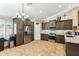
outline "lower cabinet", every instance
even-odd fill
[[[56,35],[56,37],[55,42],[59,43],[63,43],[64,45],[65,41],[64,35]]]
[[[47,42],[48,38],[48,34],[41,34],[41,40],[46,40]]]
[[[31,35],[28,35],[24,36],[24,44],[28,43],[32,41]]]
[[[4,50],[4,39],[2,38],[0,38],[0,51]]]
[[[69,43],[67,41],[66,46],[66,55],[69,56],[79,56],[79,44]]]

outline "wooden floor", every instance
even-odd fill
[[[53,43],[46,41],[38,40],[40,41],[33,41],[30,43],[16,47],[12,48],[6,49],[5,50],[0,52],[0,55],[3,56],[65,56],[65,45],[64,44],[54,43]]]

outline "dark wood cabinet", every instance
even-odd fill
[[[66,55],[69,56],[79,56],[79,44],[70,43],[66,42]]]
[[[24,38],[24,44],[28,43],[32,41],[31,35],[25,35]]]
[[[64,20],[60,21],[56,21],[56,29],[59,30],[72,30],[72,20]]]
[[[49,21],[49,27],[56,27],[56,20],[51,20],[53,21]]]
[[[16,40],[16,46],[18,46],[24,44],[24,25],[23,21],[19,19],[19,20],[16,21],[17,26],[15,27],[17,27]]]
[[[72,20],[66,20],[64,23],[64,29],[67,30],[72,30]]]
[[[31,42],[32,40],[34,40],[34,23],[29,20],[28,20],[24,22],[24,44]],[[28,30],[26,32],[25,29],[26,29],[26,27],[28,27]],[[28,30],[30,30],[28,31]]]
[[[54,20],[44,23],[42,23],[42,28],[43,30],[47,30],[51,28],[52,27],[54,27],[55,29],[56,25],[56,20]]]
[[[42,29],[45,30],[50,29],[52,26],[52,28],[56,28],[58,30],[72,30],[72,19],[68,19],[70,20],[62,20],[58,21],[54,20],[44,23],[42,23]]]
[[[48,34],[41,34],[41,40],[46,40],[47,42],[48,38]]]
[[[31,39],[34,40],[34,22],[31,22],[31,27],[30,25],[31,29]]]
[[[28,19],[27,19],[24,21],[20,20],[22,19],[16,18],[16,28],[17,26],[16,30],[17,34],[16,32],[16,41],[15,39],[16,43],[15,42],[16,46],[17,46],[31,42],[33,39],[34,41],[34,23],[32,22]],[[28,26],[30,31],[30,32],[31,33],[27,34],[28,31],[25,31],[26,26]]]
[[[79,25],[79,10],[78,12],[78,27]]]
[[[45,30],[45,25],[46,24],[42,23],[42,30]]]
[[[56,24],[56,29],[59,30],[64,30],[64,22],[62,21],[57,21]]]
[[[63,43],[64,45],[65,41],[64,35],[56,35],[56,37],[55,42],[59,43]]]
[[[2,38],[0,38],[0,51],[4,50],[4,39]]]
[[[42,30],[48,30],[49,28],[49,22],[45,22],[47,23],[42,23]]]

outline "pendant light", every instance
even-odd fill
[[[21,18],[22,22],[23,21],[27,18],[30,16],[28,15],[26,15],[24,11],[24,3],[22,3],[22,13],[20,14],[21,13],[16,13],[17,18]]]

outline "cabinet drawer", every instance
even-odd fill
[[[64,45],[65,41],[64,35],[56,35],[56,39],[55,42],[59,43],[63,43]]]
[[[41,40],[46,40],[47,42],[48,38],[48,34],[41,34]]]

